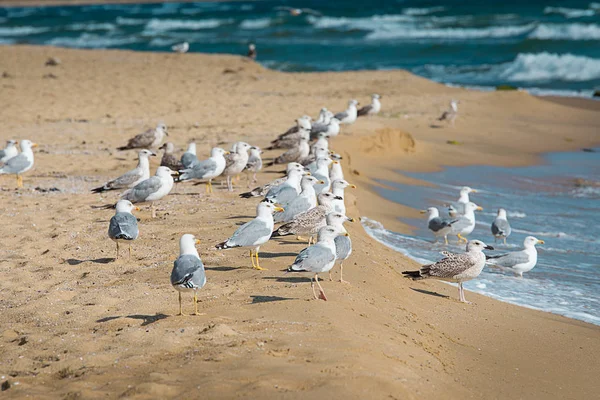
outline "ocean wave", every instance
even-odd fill
[[[432,13],[444,11],[447,8],[440,6],[436,7],[424,8],[407,8],[402,11],[403,14],[411,16],[422,16],[432,14]]]
[[[546,14],[560,14],[568,18],[577,18],[593,16],[595,15],[595,10],[591,9],[576,9],[561,7],[547,7],[542,11]]]
[[[50,40],[48,44],[56,46],[84,48],[105,48],[121,46],[138,42],[138,39],[131,37],[107,37],[94,34],[85,33],[77,37],[57,37]]]
[[[101,30],[110,31],[115,29],[117,27],[113,24],[109,23],[78,23],[76,24],[72,24],[68,26],[68,29],[75,30],[83,30],[88,31]]]
[[[271,24],[271,19],[269,18],[261,18],[257,19],[250,19],[242,21],[239,26],[242,29],[252,30],[255,29],[263,29],[267,27]]]
[[[14,27],[0,27],[0,36],[24,36],[46,32],[50,30],[49,28],[36,27],[28,26],[16,26]]]
[[[187,30],[196,30],[217,28],[223,24],[231,22],[231,20],[216,19],[194,20],[159,19],[153,18],[147,22],[145,30],[152,31],[162,31],[186,29]]]
[[[411,27],[398,27],[390,30],[383,27],[367,35],[365,39],[372,40],[405,39],[442,39],[455,40],[476,39],[516,37],[521,36],[533,30],[535,26],[532,24],[521,26],[511,26],[499,27],[499,26],[484,28],[439,28],[427,29]]]
[[[345,30],[363,30],[372,31],[383,25],[391,28],[399,25],[395,23],[401,22],[414,23],[415,18],[411,16],[393,14],[389,15],[383,14],[385,15],[375,15],[371,17],[358,18],[340,17],[319,17],[309,16],[308,20],[315,28],[324,29],[341,28]]]
[[[600,26],[596,24],[589,24],[574,23],[570,24],[541,24],[529,34],[528,38],[532,39],[547,40],[600,40]]]
[[[569,53],[565,54],[556,54],[545,52],[533,54],[534,53],[519,54],[515,60],[507,65],[500,74],[500,77],[509,81],[519,82],[552,81],[558,80],[563,81],[580,82],[597,79],[600,79],[600,59],[596,59],[587,57],[574,55]]]
[[[132,26],[145,24],[146,20],[141,19],[129,18],[118,16],[116,19],[116,23],[119,25]]]

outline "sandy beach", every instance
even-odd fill
[[[192,139],[198,143],[198,154],[207,157],[210,147],[242,140],[263,147],[303,114],[315,115],[322,106],[341,112],[352,97],[366,104],[372,93],[382,93],[384,109],[379,116],[360,120],[332,141],[332,148],[344,156],[345,178],[359,188],[346,194],[349,216],[366,216],[400,232],[408,230],[396,217],[418,212],[380,198],[374,190],[378,180],[406,181],[397,171],[436,171],[444,166],[480,164],[513,166],[537,163],[544,152],[574,150],[599,144],[600,103],[545,100],[522,92],[479,92],[443,86],[402,71],[323,73],[280,73],[236,56],[71,50],[48,47],[0,46],[0,118],[3,122],[2,139],[27,138],[38,143],[35,168],[24,176],[25,188],[17,191],[14,176],[0,176],[0,213],[4,236],[0,250],[0,308],[3,318],[0,341],[0,376],[11,385],[1,396],[8,399],[185,398],[340,398],[365,399],[469,398],[578,399],[595,397],[600,389],[600,327],[546,313],[510,305],[468,292],[469,306],[458,302],[455,287],[434,281],[413,282],[402,278],[401,271],[417,267],[414,262],[370,239],[358,222],[348,225],[355,249],[343,273],[351,285],[324,281],[329,301],[312,301],[308,276],[282,273],[305,245],[292,239],[273,240],[261,248],[262,265],[269,271],[252,271],[246,250],[215,251],[214,246],[253,216],[257,201],[238,198],[246,183],[231,193],[219,189],[207,197],[202,186],[180,184],[158,204],[159,218],[152,220],[147,206],[136,214],[140,219],[140,239],[134,243],[132,259],[113,260],[115,247],[105,234],[113,211],[92,208],[114,202],[120,193],[93,194],[89,191],[134,166],[135,152],[114,150],[134,135],[164,120],[179,154]],[[168,282],[180,235],[193,232],[202,242],[198,247],[207,270],[208,283],[200,293],[202,317],[177,317],[177,294]],[[453,129],[435,120],[453,97],[461,100],[461,113]],[[261,184],[273,179],[277,167],[258,174]],[[50,56],[61,59],[55,68],[43,65]],[[191,311],[192,301],[188,294],[183,305]],[[161,159],[151,160],[153,172]]]

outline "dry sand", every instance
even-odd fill
[[[457,303],[457,288],[433,281],[415,283],[401,277],[400,271],[416,267],[415,263],[370,239],[358,223],[348,226],[356,249],[344,271],[351,285],[324,281],[330,301],[312,301],[308,277],[282,273],[303,245],[291,239],[273,241],[262,247],[262,263],[269,271],[251,271],[245,250],[216,251],[213,246],[254,215],[256,200],[244,200],[221,190],[207,197],[202,186],[181,184],[159,204],[159,218],[150,221],[147,208],[139,212],[141,234],[130,260],[113,261],[115,247],[105,234],[112,210],[96,210],[91,207],[116,201],[118,194],[94,195],[89,190],[135,165],[134,152],[115,152],[129,137],[161,121],[167,122],[171,139],[181,151],[192,138],[199,144],[199,154],[207,154],[210,146],[242,139],[262,147],[304,113],[315,114],[323,105],[338,112],[350,97],[366,102],[373,91],[383,95],[384,112],[378,117],[362,119],[333,141],[332,147],[343,154],[347,179],[360,188],[348,193],[349,215],[374,217],[390,229],[405,230],[395,217],[416,212],[381,199],[374,192],[375,179],[403,180],[394,170],[433,170],[446,165],[480,164],[525,165],[538,161],[540,152],[575,149],[599,143],[600,112],[547,101],[519,92],[483,93],[445,87],[401,71],[294,74],[274,72],[235,56],[184,55],[1,46],[0,55],[0,114],[2,138],[28,138],[40,143],[34,169],[25,175],[25,190],[14,190],[14,177],[0,176],[0,214],[3,236],[0,252],[0,375],[12,385],[1,398],[220,398],[405,399],[428,398],[592,398],[600,391],[600,327],[466,293],[472,305]],[[177,295],[168,282],[182,233],[195,233],[202,241],[199,249],[207,269],[208,284],[200,293],[203,317],[176,317]],[[430,127],[451,98],[460,98],[462,110],[455,127]],[[50,55],[63,61],[57,68],[43,66]],[[263,183],[276,175],[264,171],[258,177]],[[60,192],[41,193],[37,188],[59,188]],[[193,307],[189,294],[183,303],[188,311]]]

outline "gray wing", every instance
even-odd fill
[[[363,107],[357,111],[357,116],[363,116],[368,115],[368,113],[372,110],[373,106],[369,104]]]
[[[217,170],[217,165],[215,161],[211,159],[207,159],[197,163],[191,168],[180,171],[183,172],[180,177],[180,180],[199,179],[203,179],[208,174],[213,172]]]
[[[0,170],[4,173],[12,174],[20,172],[25,169],[30,165],[29,161],[26,156],[22,152],[20,154],[8,160]]]
[[[231,153],[225,156],[226,164],[225,169],[227,169],[229,168],[238,162],[241,156],[240,154],[235,153]]]
[[[345,260],[349,257],[352,252],[352,244],[351,240],[349,236],[339,236],[335,238],[336,252],[336,259]]]
[[[203,287],[206,282],[206,277],[203,263],[200,259],[192,255],[182,255],[175,260],[173,269],[171,274],[170,281],[173,286],[180,286],[189,289],[195,289]]]
[[[138,228],[137,219],[132,214],[120,212],[115,214],[111,219],[109,225],[108,235],[111,239],[130,240],[134,240],[138,238],[139,232]]]
[[[472,223],[470,220],[463,216],[462,216],[455,221],[457,222],[452,223],[451,228],[452,228],[452,232],[460,232],[464,229],[470,226]]]
[[[250,156],[248,160],[247,164],[245,168],[250,170],[256,172],[262,168],[262,159],[258,157],[254,156]]]
[[[117,178],[105,184],[103,188],[110,189],[114,189],[127,188],[141,178],[142,174],[136,167],[136,169],[129,171]]]
[[[511,232],[511,228],[508,222],[504,219],[497,219],[492,223],[491,228],[491,230],[494,236],[509,236]]]
[[[153,142],[155,138],[155,129],[151,128],[144,132],[139,134],[132,138],[128,141],[127,148],[142,148],[149,147]]]
[[[448,257],[428,266],[423,267],[422,269],[428,269],[428,273],[431,277],[444,278],[451,278],[471,268],[476,265],[476,259],[465,253],[466,254],[453,254],[453,257]]]
[[[438,217],[430,220],[428,225],[429,229],[433,231],[433,232],[437,232],[441,230],[446,228],[450,228],[450,225],[452,222],[448,220],[444,220]]]
[[[325,132],[328,130],[328,125],[320,123],[314,123],[312,124],[311,133],[311,139],[315,139],[318,134],[318,133]]]
[[[520,264],[524,264],[530,261],[528,254],[523,251],[519,251],[501,255],[493,256],[488,256],[487,263],[498,266],[507,268],[511,268],[515,266]]]
[[[4,158],[6,154],[5,150],[0,150],[0,159]]]
[[[127,191],[123,194],[122,198],[130,201],[133,203],[145,201],[149,196],[157,191],[161,188],[161,181],[159,177],[153,176],[148,179],[141,182],[133,188]]]
[[[186,152],[182,155],[181,160],[181,164],[182,164],[184,168],[192,168],[199,161],[197,157],[197,156],[191,153]]]
[[[325,265],[335,260],[335,254],[330,251],[330,249],[317,245],[313,245],[301,251],[296,258],[293,264],[290,268],[294,271],[307,271],[320,270]]]
[[[300,149],[299,145],[295,147],[290,149],[275,159],[275,163],[278,164],[286,164],[290,162],[297,162],[301,155]]]
[[[275,222],[286,222],[290,221],[299,214],[309,210],[310,206],[309,200],[305,197],[301,196],[298,196],[290,202],[284,205],[284,211],[274,214],[274,218]]]
[[[272,230],[268,228],[265,222],[257,219],[254,219],[241,226],[236,231],[227,242],[228,247],[247,246],[251,246],[260,238],[266,236],[271,236]]]
[[[348,115],[347,111],[343,111],[345,112],[342,112],[335,114],[334,118],[339,119],[337,120],[341,121],[349,116]]]

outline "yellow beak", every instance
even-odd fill
[[[226,152],[223,154],[227,155],[231,153],[229,151],[224,151]]]
[[[483,208],[480,206],[479,206],[475,209],[478,211],[483,211]]]
[[[472,194],[473,193],[477,193],[477,190],[473,189],[471,189]]]
[[[545,241],[543,240],[538,240],[538,244],[545,244]]]
[[[280,207],[276,207],[273,209],[277,212],[283,212],[284,210],[284,208]]]
[[[317,182],[319,183],[317,184],[325,184],[325,181],[321,180]]]
[[[353,218],[349,218],[348,220],[349,222],[353,222],[356,220]]]
[[[344,233],[343,236],[349,237],[350,236],[349,233]]]
[[[311,176],[311,173],[310,172],[306,172],[306,176]]]
[[[32,143],[31,147],[38,147],[38,144],[36,143]]]
[[[200,244],[201,241],[198,239],[196,239],[195,242],[195,244]]]
[[[425,210],[421,210],[420,211],[419,210],[420,214],[424,214],[428,212]]]
[[[134,207],[135,212],[136,211],[140,211],[141,209],[138,207]]]
[[[333,164],[339,164],[339,162],[337,161],[333,161]]]
[[[349,186],[354,189],[358,188],[357,187],[356,185],[352,184]]]

